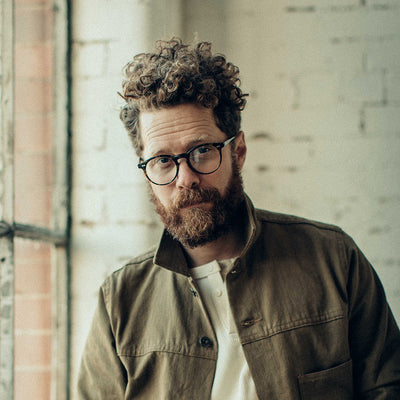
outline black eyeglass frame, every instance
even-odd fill
[[[205,143],[197,145],[192,148],[186,152],[173,156],[167,154],[163,155],[159,155],[155,156],[143,161],[139,162],[137,165],[138,168],[143,170],[145,174],[147,179],[151,182],[156,185],[162,186],[167,185],[173,182],[176,178],[179,172],[179,166],[178,159],[185,158],[190,169],[196,173],[200,174],[205,175],[211,174],[218,170],[222,162],[222,154],[221,150],[230,143],[237,137],[233,136],[223,142],[213,143]],[[191,164],[190,159],[190,155],[194,150],[204,146],[214,146],[219,152],[220,159],[217,167],[213,171],[205,173],[197,171]],[[176,173],[170,181],[166,183],[158,183],[153,181],[147,174],[146,167],[149,162],[154,159],[161,157],[167,157],[171,159],[176,165]],[[142,158],[139,159],[142,160]]]

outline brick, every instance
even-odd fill
[[[334,137],[342,140],[345,138],[358,135],[359,129],[359,109],[357,106],[340,103],[327,107],[323,106],[306,109],[300,108],[287,113],[275,114],[268,125],[275,140],[284,140],[290,138],[295,141],[314,140],[325,138]]]
[[[117,155],[120,151],[122,155],[118,157],[122,159],[126,157],[131,158],[132,156],[134,160],[137,161],[136,154],[130,139],[127,132],[119,118],[119,113],[122,102],[117,97],[113,97],[110,107],[113,107],[107,115],[107,148],[111,151],[115,151]],[[120,88],[117,84],[115,87]]]
[[[79,140],[74,140],[74,151],[79,153],[91,151],[105,150],[106,146],[106,116],[103,114],[89,113],[77,113],[75,118],[72,121],[72,130],[75,132],[79,132]]]
[[[104,189],[107,182],[107,177],[112,173],[109,169],[112,163],[109,163],[111,154],[104,151],[97,151],[88,153],[77,159],[74,171],[74,179],[76,187],[84,187],[90,189],[96,188],[99,189]]]
[[[15,299],[15,329],[24,330],[46,330],[51,329],[51,301],[49,296],[36,297],[16,296]]]
[[[352,42],[340,41],[338,42],[331,38],[330,45],[325,45],[321,47],[323,53],[326,58],[326,62],[329,70],[341,72],[342,71],[349,73],[349,71],[359,71],[362,69],[363,65],[364,45],[362,43]]]
[[[268,141],[261,142],[256,140],[257,145],[255,147],[250,140],[249,142],[248,151],[248,158],[255,161],[253,163],[253,168],[256,167],[256,171],[259,170],[261,165],[265,167],[267,170],[274,169],[284,171],[290,171],[290,167],[297,168],[304,165],[308,162],[310,146],[310,143],[272,143]]]
[[[139,42],[147,39],[146,32],[146,26],[147,16],[152,10],[152,4],[138,0],[131,1],[129,3],[124,2],[124,12],[120,12],[120,3],[116,1],[101,0],[97,2],[95,7],[89,2],[78,1],[72,10],[73,14],[72,16],[75,26],[73,33],[73,40],[85,41],[102,40],[118,40],[126,35]],[[86,21],[96,21],[96,23],[89,23]]]
[[[316,12],[316,7],[313,5],[291,5],[285,7],[285,12],[290,13],[311,13]]]
[[[291,75],[296,75],[306,73],[319,73],[331,71],[331,61],[326,51],[327,47],[322,40],[313,41],[312,39],[313,33],[312,32],[302,37],[300,33],[293,34],[290,41],[280,48],[276,50],[277,62],[275,69],[277,74],[287,73]]]
[[[400,48],[400,38],[399,31],[395,37],[379,42],[373,42],[367,45],[367,66],[368,70],[386,69],[393,70],[398,72],[400,67],[400,51],[395,50]],[[400,16],[400,13],[397,13],[397,23]]]
[[[389,103],[395,103],[398,105],[400,102],[400,69],[399,72],[395,73],[389,73],[387,77],[387,99]]]
[[[24,43],[17,43],[15,47],[15,75],[17,79],[24,78],[47,78],[52,76],[53,70],[53,49],[52,45],[44,43],[28,45]]]
[[[40,260],[40,262],[28,261],[23,262],[19,259],[17,251],[15,254],[15,294],[47,294],[51,292],[51,266],[50,259]]]
[[[134,55],[145,51],[149,51],[144,41],[134,41],[128,36],[126,37],[121,37],[119,41],[110,41],[107,45],[107,56],[105,59],[105,67],[109,74],[111,80],[112,80],[116,83],[113,83],[114,87],[118,89],[121,85],[122,79],[122,71],[123,67]]]
[[[374,9],[381,10],[385,10],[389,8],[394,8],[398,13],[398,1],[396,0],[365,0],[366,4],[370,7]]]
[[[19,113],[15,116],[15,133],[14,140],[15,150],[17,153],[28,152],[50,152],[53,148],[52,130],[53,126],[52,116],[48,114],[38,113],[29,114]]]
[[[21,367],[35,367],[33,366],[42,367],[51,367],[51,334],[16,334],[15,336],[15,364],[16,368]]]
[[[382,73],[378,72],[374,73],[363,73],[359,72],[350,75],[346,74],[341,81],[341,98],[344,102],[357,103],[365,103],[382,102],[384,93],[383,86],[383,78]]]
[[[49,188],[53,181],[53,177],[52,156],[50,153],[17,153],[15,156],[15,176],[16,186],[19,186],[31,189],[32,188]]]
[[[118,223],[122,223],[135,222],[151,224],[154,219],[154,208],[149,198],[147,185],[143,178],[142,184],[133,186],[122,186],[118,188],[118,191],[108,191],[106,200],[108,205],[108,214],[111,222]]]
[[[107,82],[103,79],[98,78],[94,79],[81,79],[76,80],[74,84],[74,88],[72,96],[72,100],[74,105],[74,110],[77,110],[81,114],[94,114],[98,116],[104,115],[110,98],[115,94],[115,89],[113,95],[111,92],[107,92]]]
[[[143,172],[136,166],[139,160],[134,150],[131,146],[128,146],[120,150],[120,157],[113,160],[114,166],[115,177],[109,185],[114,191],[118,191],[117,187],[129,186],[136,187],[141,187],[146,181],[144,177]]]
[[[325,199],[337,198],[339,194],[345,193],[347,198],[360,198],[374,196],[378,193],[382,196],[392,196],[396,191],[396,183],[400,166],[397,155],[400,141],[395,139],[389,142],[382,139],[358,138],[338,141],[334,137],[324,140],[319,140],[313,143],[289,144],[269,144],[264,147],[258,144],[258,150],[252,149],[249,153],[249,158],[259,160],[268,160],[266,172],[261,178],[261,182],[275,183],[272,197],[290,199],[305,210],[323,210]],[[364,209],[360,208],[361,218],[363,219]],[[253,152],[258,151],[264,158],[258,155]],[[251,174],[255,174],[255,163]],[[304,191],[305,184],[308,189]]]
[[[310,74],[305,74],[298,77],[293,81],[293,84],[297,89],[299,93],[299,102],[298,106],[301,108],[306,107],[312,107],[324,105],[325,106],[331,106],[338,103],[339,97],[339,83],[338,78],[335,74],[329,73],[308,73]]]
[[[53,32],[53,12],[51,8],[21,8],[17,7],[15,11],[15,37],[16,43],[20,42],[31,43],[40,43],[52,40]]]
[[[377,264],[383,268],[385,267],[396,268],[396,264],[393,260],[399,260],[398,247],[398,240],[395,234],[396,224],[399,224],[400,208],[400,203],[398,198],[395,193],[394,194],[385,196],[371,196],[370,201],[370,207],[374,209],[376,214],[377,218],[366,223],[367,233],[364,238],[365,248],[369,249],[371,257],[382,260]],[[382,199],[385,199],[383,204]]]
[[[382,196],[391,196],[397,192],[398,171],[400,167],[398,159],[398,151],[400,140],[397,138],[373,137],[351,139],[339,142],[334,140],[315,143],[315,154],[308,166],[312,171],[318,169],[323,176],[328,187],[325,188],[327,197],[337,197],[337,193],[346,193],[346,196],[374,197],[378,194]]]
[[[107,42],[103,43],[99,42],[92,43],[75,43],[73,46],[73,61],[72,66],[75,76],[79,77],[92,78],[103,77],[106,71],[107,51]]]
[[[365,108],[365,116],[366,132],[369,134],[384,137],[388,135],[400,135],[400,106],[377,106],[375,107],[369,106]]]
[[[15,110],[17,114],[22,113],[30,113],[41,112],[46,113],[52,111],[53,107],[52,100],[53,102],[52,82],[45,80],[39,81],[41,80],[32,81],[19,79],[15,83]]]
[[[39,242],[26,239],[18,238],[14,238],[14,249],[16,257],[22,262],[26,262],[30,261],[36,263],[41,263],[46,260],[50,259],[51,255],[52,246],[48,244],[43,242]]]
[[[15,400],[37,399],[44,400],[50,400],[51,376],[51,371],[27,371],[15,370]]]
[[[362,38],[368,41],[372,41],[378,37],[390,36],[398,32],[398,14],[390,10],[384,11],[376,11],[366,8],[362,8],[358,10],[349,9],[349,12],[324,12],[318,13],[318,23],[319,30],[324,37],[340,37],[351,38],[355,40]]]
[[[90,226],[76,225],[73,234],[75,250],[73,256],[73,265],[89,265],[93,267],[89,268],[84,268],[74,271],[74,277],[73,294],[74,298],[84,298],[88,293],[95,299],[98,293],[98,289],[103,280],[120,265],[128,259],[137,254],[144,252],[158,240],[160,235],[160,227],[157,216],[155,215],[152,224],[112,223],[107,223]],[[89,290],[84,290],[85,285]],[[131,240],[136,237],[139,240]]]
[[[50,227],[52,214],[52,193],[51,189],[30,188],[27,191],[27,187],[23,185],[18,185],[15,189],[15,220],[18,222],[43,226]]]
[[[312,4],[317,4],[317,8],[321,7],[332,6],[336,6],[355,5],[359,5],[360,1],[361,0],[320,0],[316,1],[312,0],[287,0],[285,3],[289,5],[297,5],[306,6]]]
[[[89,224],[105,222],[105,211],[104,190],[100,189],[90,188],[81,187],[76,189],[74,193],[73,200],[76,205],[76,212],[75,214],[77,222],[80,223]]]
[[[15,4],[17,8],[18,7],[29,5],[36,5],[43,4],[41,5],[50,4],[49,0],[15,0]]]

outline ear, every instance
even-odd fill
[[[240,171],[241,171],[245,161],[247,150],[246,144],[245,141],[244,132],[240,131],[236,137],[235,142],[236,161]]]

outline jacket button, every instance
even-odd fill
[[[209,348],[213,347],[213,341],[209,338],[205,336],[199,340],[199,342],[202,347]]]

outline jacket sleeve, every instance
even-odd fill
[[[82,358],[78,379],[78,400],[120,400],[125,398],[126,376],[126,371],[117,354],[115,341],[110,322],[109,315],[107,311],[103,287],[100,291],[97,306]]]
[[[379,400],[400,399],[400,335],[398,327],[387,302],[383,287],[371,265],[351,239],[347,250],[347,255],[350,267],[348,284],[349,308],[349,338],[351,354],[353,361],[353,370],[355,389],[355,399],[371,400],[369,399]]]

